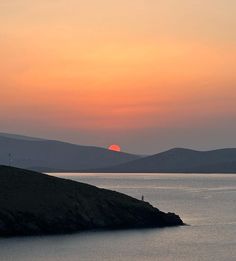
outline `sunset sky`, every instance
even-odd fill
[[[186,147],[198,149],[210,149],[224,147],[236,147],[236,0],[230,0],[98,0],[42,0],[38,1],[26,0],[0,0],[0,131],[68,141],[80,144],[106,147],[116,142],[125,151],[136,153],[153,153],[174,147]]]

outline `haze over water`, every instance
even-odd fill
[[[111,261],[125,260],[130,261],[154,261],[159,260],[200,261],[234,261],[236,257],[236,238],[235,234],[236,228],[236,209],[235,205],[236,191],[236,175],[222,174],[80,174],[64,174],[57,175],[125,193],[137,198],[145,195],[145,200],[164,211],[177,212],[189,226],[173,228],[113,231],[85,232],[72,235],[5,239],[0,239],[0,260],[9,261],[17,260],[22,261],[36,261],[40,260],[51,261],[84,261]]]

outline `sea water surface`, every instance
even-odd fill
[[[177,213],[189,226],[170,228],[113,231],[83,232],[72,235],[0,239],[0,261],[6,261],[79,261],[121,261],[145,261],[168,260],[192,261],[196,260],[207,261],[236,261],[236,175],[224,174],[101,174],[63,173],[54,175],[125,193],[139,199],[144,195],[144,200],[163,210]]]

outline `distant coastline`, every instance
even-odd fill
[[[207,151],[199,151],[182,148],[176,148],[150,156],[143,156],[121,152],[117,152],[102,148],[90,146],[84,146],[53,140],[46,140],[19,135],[3,134],[0,133],[0,164],[33,170],[43,172],[73,172],[114,173],[236,173],[236,148],[229,148]]]

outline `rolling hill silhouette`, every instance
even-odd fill
[[[11,165],[17,167],[46,172],[90,172],[133,173],[208,173],[236,173],[236,148],[230,148],[208,151],[199,151],[182,148],[176,148],[150,156],[142,157],[137,155],[120,152],[119,153],[102,148],[91,146],[84,146],[53,140],[49,140],[30,137],[19,135],[0,133],[0,164],[7,165]]]
[[[198,151],[187,149],[180,148],[176,148],[154,155],[139,159],[133,161],[109,168],[97,170],[99,172],[117,172],[125,173],[123,172],[134,173],[189,173],[236,173],[236,149],[223,149],[208,151]]]
[[[44,171],[82,171],[86,169],[101,168],[120,164],[140,158],[139,156],[120,152],[121,153],[114,152],[107,149],[97,147],[77,145],[53,140],[46,140],[35,138],[18,135],[15,135],[0,133],[0,164],[5,165],[9,165],[9,160],[11,161],[10,165],[21,168],[25,168],[33,170]]]

